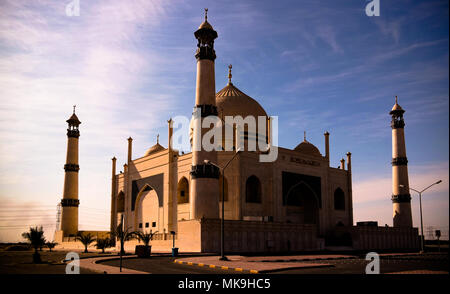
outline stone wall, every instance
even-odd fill
[[[336,228],[336,230],[345,230],[351,234],[353,250],[389,250],[393,249],[412,250],[417,250],[420,245],[420,241],[417,228],[405,228],[387,227],[354,226],[347,228]]]
[[[228,253],[271,252],[301,251],[314,250],[318,250],[321,246],[321,239],[317,239],[317,229],[315,225],[267,222],[226,220],[225,223],[225,251]],[[200,220],[179,221],[179,242],[180,251],[203,252],[220,252],[220,220],[216,219],[204,219]]]

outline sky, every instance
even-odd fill
[[[279,117],[279,146],[292,149],[303,140],[303,134],[324,153],[324,131],[330,132],[331,165],[336,167],[348,151],[352,152],[354,222],[372,220],[392,226],[391,133],[389,112],[397,94],[399,103],[406,112],[404,116],[410,186],[419,190],[440,179],[442,183],[425,192],[422,200],[425,232],[430,227],[443,230],[443,238],[448,239],[449,217],[449,13],[448,1],[380,0],[380,16],[367,17],[365,7],[370,1],[361,0],[243,1],[166,1],[80,0],[79,15],[68,16],[65,9],[71,0],[2,0],[0,7],[0,242],[23,241],[19,235],[31,225],[43,225],[47,239],[52,239],[56,221],[56,206],[62,197],[66,143],[66,123],[74,104],[80,121],[79,229],[109,230],[111,157],[118,157],[118,170],[126,162],[127,138],[133,137],[133,158],[141,157],[160,133],[160,143],[167,147],[167,120],[178,115],[191,116],[195,97],[196,61],[194,57],[196,42],[193,34],[204,18],[204,8],[208,8],[208,20],[219,34],[216,40],[216,91],[227,84],[228,64],[233,64],[233,84],[260,103],[268,114]],[[412,192],[412,208],[414,227],[419,225],[418,195]]]

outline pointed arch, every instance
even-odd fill
[[[259,179],[259,178],[254,175],[251,176],[246,179],[246,202],[249,203],[261,203],[262,201],[261,190],[261,183]]]
[[[298,192],[303,192],[304,196],[309,194],[313,196],[317,205],[317,207],[320,207],[320,204],[319,199],[313,188],[307,183],[303,181],[301,181],[291,187],[288,192],[286,197],[287,205],[298,206],[302,206],[302,200],[301,193],[299,199],[295,199],[296,197],[294,196],[299,196]]]
[[[289,190],[287,194],[286,201],[287,206],[296,207],[301,210],[300,212],[303,217],[303,223],[308,224],[318,224],[319,220],[319,211],[320,203],[318,197],[310,185],[303,181],[301,181],[296,184],[292,186]]]
[[[117,196],[117,208],[116,212],[118,213],[120,212],[124,212],[125,196],[123,191],[120,191],[118,195]]]
[[[337,210],[345,210],[345,195],[344,191],[340,188],[337,188],[334,193],[334,209]]]
[[[138,193],[135,204],[134,217],[134,230],[137,230],[139,227],[140,219],[143,224],[142,228],[145,228],[145,223],[142,219],[147,218],[149,213],[151,214],[148,222],[149,224],[149,230],[150,228],[150,222],[156,221],[156,228],[159,224],[159,196],[154,188],[148,184],[145,184]]]
[[[179,181],[177,187],[177,203],[180,204],[189,203],[189,183],[186,177],[182,177]]]

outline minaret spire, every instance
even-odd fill
[[[228,77],[229,81],[228,82],[229,85],[232,85],[231,79],[232,77],[232,72],[231,74],[232,69],[232,65],[231,64],[227,67],[229,68]]]
[[[79,170],[78,157],[78,145],[80,133],[79,130],[79,126],[81,123],[75,113],[75,104],[73,107],[73,115],[66,121],[68,124],[67,134],[68,140],[67,146],[66,163],[64,166],[65,173],[63,194],[63,198],[61,201],[62,210],[61,219],[61,230],[63,233],[63,237],[78,234],[78,208],[79,204],[78,193],[78,174]]]
[[[191,177],[190,194],[191,198],[189,202],[190,206],[190,219],[215,219],[219,218],[219,182],[218,182],[220,171],[218,167],[207,162],[217,163],[217,152],[214,150],[207,151],[202,146],[202,139],[207,130],[201,128],[203,119],[209,116],[217,116],[218,114],[216,103],[215,78],[215,60],[216,56],[214,48],[214,41],[219,35],[207,21],[207,9],[205,9],[205,20],[195,32],[194,35],[198,42],[195,56],[197,60],[197,73],[195,105],[193,115],[192,163],[190,173]]]
[[[393,223],[394,227],[412,227],[411,197],[409,190],[409,184],[406,152],[404,128],[405,125],[403,117],[404,111],[398,103],[398,97],[395,95],[395,104],[390,113],[392,117],[391,125],[392,131],[392,198],[393,206]]]

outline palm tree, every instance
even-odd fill
[[[47,242],[45,245],[49,248],[50,252],[51,252],[53,248],[57,245],[58,245],[58,243],[51,241]]]
[[[26,239],[30,242],[32,247],[34,247],[35,251],[33,255],[33,262],[36,263],[40,263],[41,261],[40,255],[38,251],[38,249],[42,247],[45,243],[45,239],[44,235],[43,228],[42,226],[38,227],[34,227],[36,228],[30,227],[29,232],[23,232],[22,237]]]
[[[109,247],[111,247],[111,242],[110,238],[98,238],[96,242],[96,248],[102,250],[102,253],[105,253],[105,249]]]
[[[121,225],[119,225],[113,235],[118,239],[119,239],[121,247],[121,254],[124,255],[125,253],[124,248],[124,244],[125,242],[133,239],[136,238],[136,232],[128,230],[130,229],[128,228],[124,230],[123,229]]]
[[[90,234],[92,233],[83,234],[80,232],[79,232],[76,237],[76,240],[81,242],[85,247],[84,253],[88,253],[88,249],[87,249],[89,245],[95,241],[95,239],[93,235]]]
[[[146,247],[148,247],[150,244],[150,242],[153,238],[156,233],[158,233],[158,231],[157,231],[153,233],[152,232],[151,230],[150,233],[141,232],[137,232],[136,235],[139,240],[143,242]]]
[[[140,245],[136,246],[136,254],[140,257],[150,257],[151,255],[151,249],[150,242],[153,238],[153,237],[157,232],[157,231],[153,234],[151,230],[150,233],[147,233],[139,231],[140,232],[136,232],[138,239],[144,243],[144,246]]]

